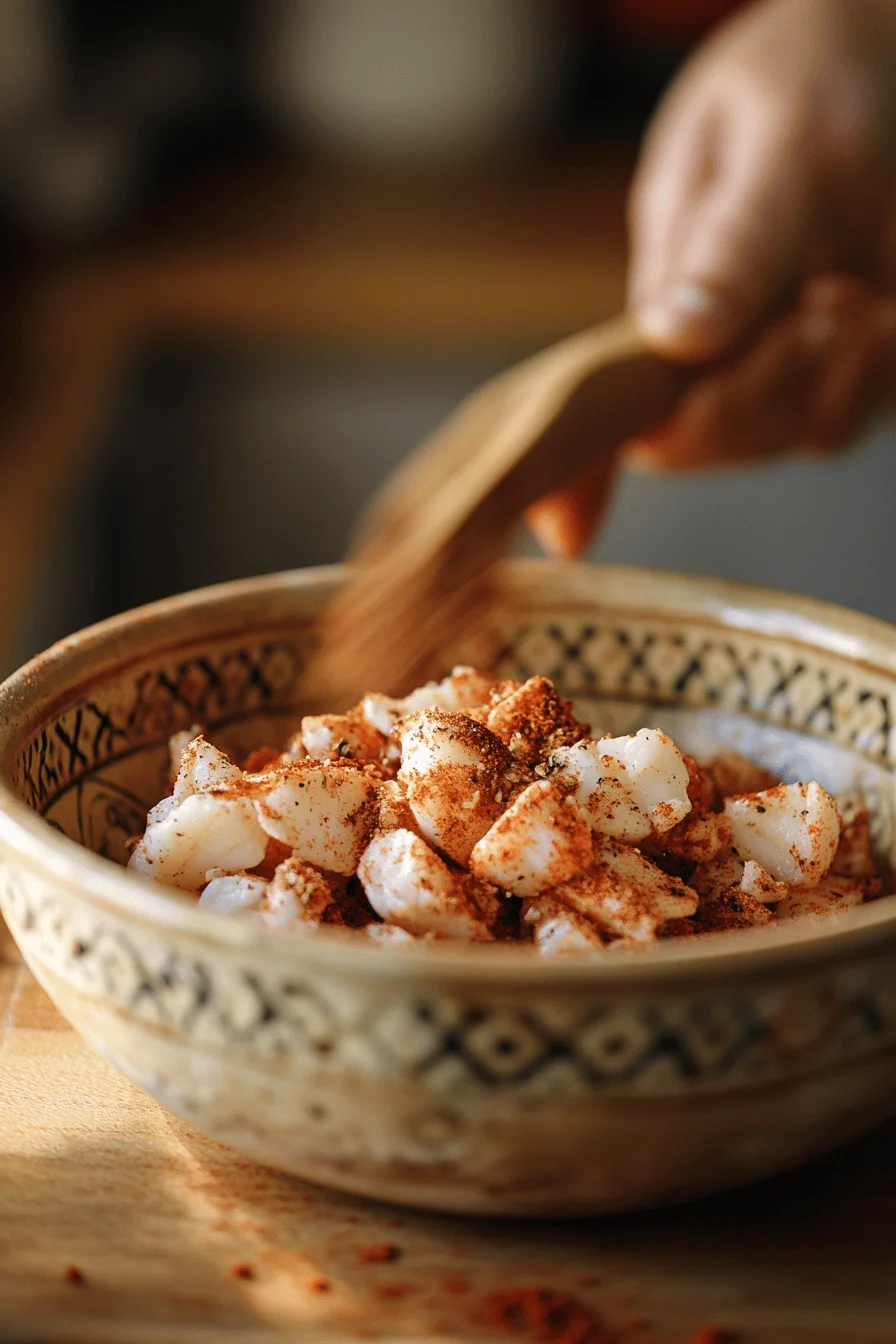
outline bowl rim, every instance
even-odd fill
[[[474,975],[505,984],[633,988],[648,980],[678,981],[688,974],[714,980],[736,973],[741,980],[779,968],[796,968],[878,951],[896,935],[896,900],[885,898],[847,911],[836,919],[734,931],[705,938],[664,940],[631,952],[540,958],[513,945],[433,943],[394,948],[375,946],[353,933],[326,929],[309,934],[286,934],[198,908],[194,898],[131,873],[60,833],[22,800],[0,776],[0,847],[12,849],[29,867],[81,888],[85,898],[135,922],[143,919],[163,930],[180,932],[210,946],[263,953],[266,958],[291,969],[351,971],[375,979],[468,979]],[[829,651],[896,678],[896,626],[827,602],[741,582],[637,567],[542,560],[505,561],[502,575],[510,607],[521,597],[567,602],[572,608],[586,598],[602,607],[706,618],[738,631],[776,637]],[[231,581],[193,590],[124,612],[62,639],[18,669],[0,685],[0,754],[6,756],[17,740],[14,719],[41,702],[41,685],[49,670],[71,667],[87,675],[99,656],[111,653],[122,636],[171,626],[200,612],[210,615],[247,605],[284,604],[295,591],[305,592],[309,616],[320,610],[346,573],[344,566],[319,566]]]

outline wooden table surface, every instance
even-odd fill
[[[896,1123],[819,1165],[737,1195],[663,1213],[576,1223],[490,1223],[405,1212],[326,1192],[243,1160],[174,1119],[91,1052],[62,1020],[22,964],[8,935],[0,932],[0,1339],[20,1344],[123,1341],[247,1344],[278,1339],[488,1340],[496,1337],[477,1320],[489,1293],[516,1285],[546,1286],[573,1294],[616,1329],[612,1344],[683,1344],[710,1321],[728,1327],[746,1344],[892,1344],[896,1335]],[[368,1249],[383,1244],[397,1248],[395,1259],[368,1264]],[[611,1344],[602,1333],[574,1344]],[[244,1264],[251,1278],[233,1273]]]

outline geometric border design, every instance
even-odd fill
[[[106,764],[143,747],[165,744],[171,735],[199,721],[206,725],[222,726],[260,714],[283,713],[294,706],[301,672],[307,658],[309,636],[247,643],[244,638],[237,646],[151,663],[135,676],[133,670],[94,689],[90,697],[75,701],[31,737],[14,767],[13,785],[28,804],[43,814],[71,785]]]
[[[413,1081],[439,1093],[485,1089],[520,1094],[619,1092],[659,1095],[772,1080],[873,1051],[896,1041],[896,978],[892,955],[861,970],[842,968],[783,991],[766,987],[701,995],[606,999],[594,1005],[543,996],[459,1004],[447,997],[414,991],[404,999],[395,986],[361,992],[329,976],[268,973],[255,958],[250,968],[205,958],[199,946],[187,956],[153,933],[131,930],[121,921],[82,902],[59,899],[47,890],[35,896],[33,877],[21,881],[7,865],[0,886],[0,905],[22,950],[79,990],[151,1025],[183,1035],[200,1048],[240,1048],[263,1060],[286,1056],[324,1073],[352,1072]]]
[[[840,744],[884,765],[896,766],[896,702],[893,681],[855,662],[793,642],[695,625],[672,619],[618,619],[603,625],[572,616],[523,623],[509,635],[500,664],[501,673],[523,679],[537,670],[550,677],[564,693],[694,707],[708,706],[740,712]],[[197,721],[216,728],[256,715],[294,712],[298,707],[298,687],[310,646],[310,632],[299,628],[294,636],[254,641],[234,639],[229,645],[206,647],[200,656],[181,655],[96,687],[91,695],[65,708],[27,742],[14,768],[14,785],[28,803],[43,814],[74,782],[140,747],[164,745],[171,734]]]
[[[896,690],[892,679],[848,659],[787,640],[692,625],[673,619],[629,620],[602,625],[572,617],[524,624],[513,633],[502,656],[502,670],[524,679],[538,669],[568,693],[619,698],[629,696],[650,702],[693,707],[710,706],[743,713],[839,743],[881,763],[896,766]]]

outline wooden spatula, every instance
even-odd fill
[[[686,374],[650,351],[626,316],[563,340],[479,388],[392,476],[365,514],[352,550],[350,579],[323,622],[321,648],[308,676],[309,698],[331,708],[348,706],[367,688],[399,693],[440,670],[445,650],[480,621],[494,600],[493,567],[526,508],[593,462],[654,424],[671,410],[684,387]]]

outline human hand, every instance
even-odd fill
[[[692,59],[667,95],[648,134],[631,197],[632,255],[629,304],[648,341],[674,360],[710,364],[710,372],[698,377],[673,417],[637,445],[633,460],[654,468],[673,470],[764,458],[794,446],[828,450],[849,438],[886,396],[896,376],[896,306],[885,295],[893,280],[896,131],[896,0],[761,0],[721,26]],[[579,482],[536,506],[529,519],[546,549],[572,555],[587,545],[613,474],[605,461]]]
[[[761,0],[721,26],[683,71],[661,104],[646,139],[631,196],[632,259],[629,303],[648,338],[675,358],[696,362],[719,356],[803,280],[822,271],[844,270],[878,279],[889,270],[887,255],[896,183],[896,3],[892,0]]]

